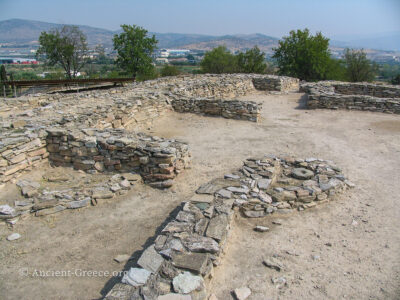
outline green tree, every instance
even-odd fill
[[[395,85],[400,85],[400,74],[397,74],[391,81],[392,84]]]
[[[265,53],[261,52],[259,48],[256,45],[255,47],[245,52],[241,52],[237,55],[238,71],[241,73],[264,73],[266,69],[265,57]]]
[[[324,37],[319,31],[316,35],[312,36],[307,28],[303,30],[291,31],[288,36],[279,41],[279,46],[275,48],[273,57],[276,61],[279,68],[279,74],[300,78],[301,80],[313,81],[325,79],[327,73],[330,60],[329,39]]]
[[[152,54],[156,48],[157,42],[155,36],[149,37],[147,35],[148,31],[138,26],[132,25],[121,25],[123,31],[120,35],[115,34],[113,39],[114,47],[118,54],[116,62],[118,66],[119,66],[130,74],[135,79],[139,74],[143,76],[154,73],[154,67],[152,64]]]
[[[224,46],[220,46],[215,48],[211,51],[205,53],[204,57],[200,64],[202,73],[213,73],[217,74],[226,73],[236,73],[238,68],[237,64],[237,60],[236,56],[230,53],[228,49]]]
[[[86,38],[82,31],[81,32],[77,26],[64,25],[61,29],[55,29],[48,32],[42,32],[39,38],[40,47],[39,48],[36,55],[38,59],[43,58],[49,66],[59,65],[63,68],[68,78],[75,78],[83,66],[87,63],[88,59],[87,57],[88,49]]]
[[[160,73],[162,77],[171,76],[176,76],[180,74],[180,73],[179,69],[175,66],[166,64],[161,68]]]
[[[347,77],[345,64],[343,60],[342,60],[331,58],[328,63],[327,71],[326,75],[324,79],[329,80],[343,81],[347,81]]]
[[[346,48],[344,54],[344,59],[346,67],[346,71],[347,75],[349,81],[354,82],[372,81],[375,77],[376,68],[367,58],[364,50],[356,50]]]
[[[7,75],[5,66],[2,64],[0,68],[0,95],[3,96],[4,96],[4,92],[6,97],[9,92],[9,86],[3,82],[7,81]]]

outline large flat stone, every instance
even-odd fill
[[[184,244],[189,250],[190,251],[195,252],[199,252],[218,253],[220,249],[218,244],[214,239],[197,235],[191,235],[181,239]]]
[[[157,273],[161,266],[164,260],[160,254],[154,249],[154,245],[151,245],[144,251],[138,261],[138,265],[147,270],[153,273]]]
[[[147,281],[151,273],[151,272],[145,269],[137,268],[132,268],[127,272],[129,273],[125,274],[121,281],[123,283],[129,284],[135,287],[138,287],[144,285]]]
[[[204,285],[204,282],[202,277],[193,275],[189,272],[183,272],[185,273],[180,274],[173,279],[173,283],[174,291],[178,293],[184,294],[188,294],[194,291],[202,289]]]
[[[206,253],[181,253],[173,256],[173,258],[172,262],[175,267],[186,270],[190,271],[196,274],[202,274],[205,270],[207,266],[209,255]]]
[[[228,225],[228,216],[225,214],[220,214],[210,220],[206,233],[206,236],[214,239],[219,242],[220,241],[224,239],[225,239],[227,233]]]

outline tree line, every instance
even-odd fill
[[[329,80],[352,81],[372,81],[375,77],[377,70],[377,65],[368,60],[364,50],[345,49],[342,59],[334,59],[329,49],[329,39],[325,37],[319,32],[313,36],[308,29],[292,31],[280,40],[278,46],[274,48],[273,65],[266,62],[265,54],[257,46],[244,52],[232,53],[224,46],[220,46],[206,53],[200,64],[200,73],[258,73],[262,74],[271,73],[295,77],[308,81]],[[75,78],[79,72],[89,61],[89,50],[86,37],[77,26],[64,25],[62,28],[40,33],[39,42],[40,46],[36,54],[37,58],[45,62],[47,66],[61,66],[67,78]],[[141,27],[133,25],[121,25],[122,33],[113,35],[113,42],[117,57],[114,63],[133,79],[150,79],[158,76],[154,66],[152,56],[157,47],[158,42],[154,35],[149,36],[147,30]],[[180,73],[177,67],[166,64],[160,71],[160,76],[174,76]],[[393,78],[393,84],[400,84],[400,74]],[[0,73],[2,81],[8,78],[3,68]],[[104,49],[100,50],[105,61]]]

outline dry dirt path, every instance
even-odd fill
[[[0,225],[0,277],[1,299],[98,299],[111,282],[109,277],[72,276],[67,278],[20,276],[20,268],[52,270],[98,270],[119,271],[124,267],[111,259],[116,255],[138,253],[178,204],[188,198],[200,184],[238,168],[245,158],[264,154],[293,155],[300,157],[318,157],[334,160],[357,186],[338,200],[309,211],[279,216],[283,221],[281,226],[271,225],[269,218],[257,221],[237,218],[222,265],[215,269],[215,277],[210,288],[220,299],[230,299],[232,289],[247,285],[254,291],[250,299],[394,299],[399,295],[400,275],[400,210],[398,205],[400,190],[400,117],[378,113],[318,110],[312,111],[299,109],[301,94],[285,95],[250,95],[243,98],[263,102],[262,120],[258,123],[213,118],[187,114],[169,113],[155,123],[149,133],[160,136],[181,138],[188,141],[193,155],[193,166],[178,178],[175,187],[168,191],[160,191],[139,185],[124,197],[78,212],[66,212],[45,218],[34,218],[19,223],[15,229],[22,235],[21,239],[10,243],[4,239],[12,231]],[[263,255],[278,255],[288,268],[280,273],[266,268],[261,264]],[[271,283],[271,277],[284,276],[289,284],[278,291]],[[270,224],[271,231],[263,234],[252,232],[253,224]]]

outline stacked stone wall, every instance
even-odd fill
[[[303,84],[301,89],[308,94],[307,107],[311,109],[321,108],[328,109],[339,109],[358,110],[389,113],[400,114],[400,87],[393,86],[358,83],[324,82],[319,82],[317,83],[309,83]]]
[[[261,106],[255,102],[251,101],[227,100],[201,99],[181,99],[177,100],[172,100],[172,106],[175,111],[183,113],[184,112],[196,113],[215,116],[221,116],[225,118],[233,119],[246,120],[250,121],[257,122],[260,114]]]
[[[95,172],[130,172],[134,171],[140,173],[145,181],[154,187],[163,188],[172,186],[174,177],[189,165],[190,155],[187,144],[174,140],[152,137],[142,134],[133,134],[123,130],[113,130],[77,129],[69,131],[64,129],[47,129],[48,135],[46,139],[50,162],[57,166],[72,166],[76,169],[92,173]]]

